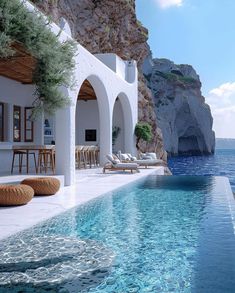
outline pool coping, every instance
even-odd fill
[[[141,179],[151,174],[164,175],[164,167],[154,167],[156,168],[141,169],[140,173],[133,174],[127,173],[126,174],[120,173],[103,175],[101,169],[97,169],[97,173],[85,175],[83,177],[81,172],[76,175],[76,184],[72,186],[62,187],[56,195],[47,197],[34,197],[31,202],[24,206],[10,207],[0,207],[0,241],[17,233],[27,229],[64,212],[70,209],[83,204],[104,194]]]

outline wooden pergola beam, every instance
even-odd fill
[[[1,58],[0,61],[0,75],[8,78],[11,79],[15,80],[24,84],[32,84],[33,82],[33,73],[35,69],[37,61],[32,55],[30,55],[22,45],[18,43],[13,43],[12,47],[15,51],[15,55],[5,58]]]
[[[88,80],[85,80],[81,87],[80,91],[78,95],[78,100],[86,100],[84,101],[91,100],[97,100],[96,95],[93,88],[89,82]]]

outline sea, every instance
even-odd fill
[[[170,157],[168,160],[168,164],[171,171],[173,175],[193,175],[216,176],[225,176],[229,178],[230,182],[233,192],[235,192],[235,139],[216,139],[216,149],[214,155],[204,156],[184,156]]]

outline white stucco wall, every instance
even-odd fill
[[[123,79],[129,83],[134,83],[136,80],[136,63],[134,60],[126,61],[122,60],[120,57],[115,54],[111,53],[106,53],[108,54],[95,54],[95,58],[96,57],[102,62],[116,73],[119,77]]]
[[[0,102],[4,103],[5,124],[4,127],[5,133],[4,142],[0,142],[0,172],[6,173],[10,172],[12,159],[12,145],[21,145],[34,144],[41,145],[43,142],[43,121],[42,117],[38,117],[38,119],[34,121],[34,141],[29,143],[24,141],[24,107],[31,107],[34,100],[33,94],[35,89],[33,85],[24,85],[20,83],[10,79],[0,76]],[[15,105],[21,107],[21,142],[13,142],[13,106]]]
[[[65,184],[68,185],[75,183],[75,158],[76,132],[75,127],[76,123],[76,109],[77,97],[82,84],[87,78],[96,93],[99,110],[100,146],[100,161],[102,165],[106,160],[105,155],[112,152],[112,116],[114,104],[117,97],[119,97],[123,108],[124,124],[123,128],[125,131],[123,132],[125,144],[125,152],[136,153],[134,141],[134,129],[138,116],[138,92],[137,88],[138,78],[137,69],[135,61],[123,61],[117,57],[113,57],[116,63],[116,70],[111,69],[88,51],[85,48],[78,44],[75,60],[76,66],[74,71],[76,83],[76,87],[69,89],[62,87],[61,91],[68,95],[72,100],[71,106],[57,111],[56,116],[56,170],[57,174],[65,174]],[[52,23],[50,26],[52,32],[59,36],[60,41],[64,41],[71,38],[68,34],[63,31],[59,34],[60,29],[56,24]],[[18,87],[7,97],[14,96],[13,99],[17,99],[18,95]],[[30,11],[35,10],[34,6],[26,1],[26,6]],[[24,99],[30,99],[29,94],[32,92],[24,93],[28,97]],[[10,90],[11,85],[7,85],[8,90]],[[85,118],[90,120],[90,117]]]
[[[76,111],[76,124],[75,128],[76,134],[76,145],[99,145],[99,138],[100,134],[99,129],[99,112],[98,103],[96,100],[86,101],[80,100],[77,102]],[[96,129],[97,133],[97,140],[93,142],[89,142],[85,141],[85,130],[87,129]]]

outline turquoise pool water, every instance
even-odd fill
[[[43,223],[0,243],[0,292],[41,292],[57,292],[61,293],[70,292],[109,293],[144,292],[160,292],[230,293],[235,292],[235,239],[233,222],[232,218],[235,214],[234,200],[232,196],[228,180],[221,177],[202,177],[176,176],[162,177],[150,176],[146,179],[113,192]]]

